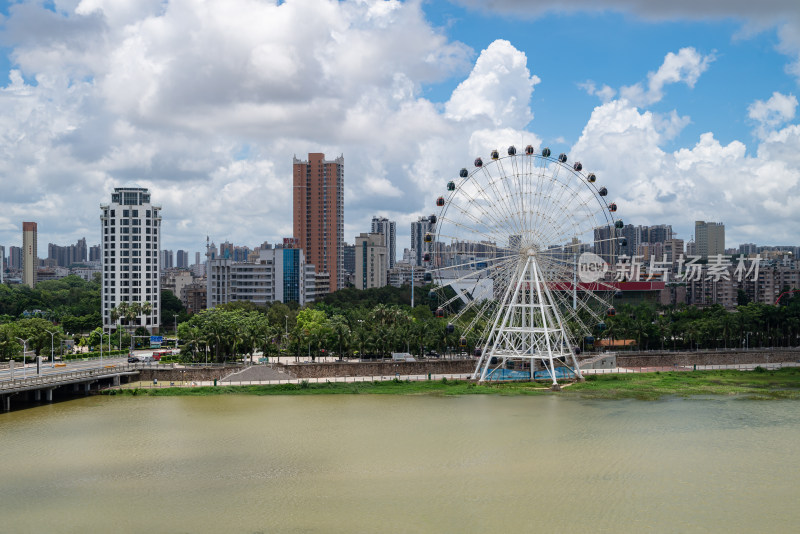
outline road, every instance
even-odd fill
[[[42,362],[39,373],[43,376],[96,368],[101,368],[110,365],[124,364],[127,363],[127,356],[116,356],[109,358],[103,358],[101,363],[100,358],[87,361],[79,360],[72,360],[61,362],[56,362],[56,367],[50,362]],[[26,363],[25,368],[20,362],[16,362],[14,368],[14,379],[30,378],[37,375],[36,363]],[[11,380],[10,369],[2,369],[0,372],[0,381],[4,381]]]

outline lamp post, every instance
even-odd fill
[[[23,378],[26,378],[26,365],[25,361],[27,349],[27,342],[31,338],[25,339],[24,340],[21,338],[15,338],[24,344],[23,345]]]
[[[51,365],[54,369],[54,334],[57,332],[52,332],[48,330],[44,330],[51,335]]]
[[[177,323],[177,319],[178,315],[174,313],[175,336],[175,347],[177,350],[178,346],[178,342]]]

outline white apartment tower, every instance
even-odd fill
[[[388,270],[388,253],[383,234],[373,233],[367,234],[363,233],[355,238],[355,288],[364,289],[386,286],[388,282],[387,278]]]
[[[388,263],[389,269],[395,268],[396,254],[396,221],[391,221],[384,217],[373,216],[371,223],[371,233],[378,233],[384,235],[384,242],[388,251]]]
[[[104,326],[113,325],[109,311],[122,303],[150,303],[151,312],[136,319],[137,326],[144,326],[150,332],[158,332],[160,312],[159,247],[160,241],[161,207],[152,204],[149,189],[138,187],[122,187],[114,189],[110,204],[101,205],[103,283],[102,288],[102,309]]]

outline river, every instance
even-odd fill
[[[800,403],[788,401],[751,401],[723,398],[644,401],[584,401],[564,398],[477,396],[457,397],[335,395],[282,397],[229,396],[207,397],[92,397],[0,414],[1,473],[0,486],[0,531],[5,532],[490,532],[796,532],[800,518],[800,469],[796,460],[800,438]]]

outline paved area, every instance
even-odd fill
[[[236,382],[262,382],[285,381],[295,379],[292,375],[266,365],[254,365],[220,379],[219,382],[229,383]]]

